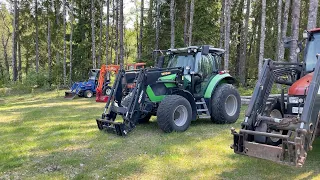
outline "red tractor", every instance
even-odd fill
[[[108,99],[111,92],[111,86],[109,86],[110,82],[110,72],[115,72],[113,73],[118,74],[119,68],[120,70],[120,65],[102,65],[100,71],[98,82],[98,85],[96,89],[96,102],[107,102]],[[140,69],[145,67],[146,63],[135,63],[133,64],[128,64],[126,69],[129,70]],[[135,84],[129,84],[128,83],[127,88],[130,89],[134,88]]]
[[[305,31],[303,36],[306,42],[306,46],[304,52],[303,62],[294,63],[276,62],[269,59],[265,61],[261,75],[256,85],[243,122],[240,131],[236,132],[232,127],[231,131],[235,140],[231,146],[235,153],[274,161],[280,163],[299,167],[303,166],[307,156],[307,152],[312,149],[312,144],[316,135],[320,114],[320,92],[319,88],[320,82],[320,27],[309,31]],[[272,87],[275,83],[285,85],[289,87],[282,90],[282,96],[270,101],[269,95]],[[285,96],[285,89],[286,89],[287,96]]]

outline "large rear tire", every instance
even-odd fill
[[[173,131],[181,132],[187,130],[190,125],[192,117],[192,109],[190,104],[188,100],[185,98],[181,96],[177,95],[168,95],[163,99],[158,108],[157,113],[157,121],[158,125],[164,132],[169,133]]]
[[[219,124],[223,124],[227,123],[228,124],[235,123],[239,117],[240,113],[241,101],[240,96],[238,92],[234,86],[230,84],[220,84],[216,89],[213,94],[211,98],[212,103],[211,112],[211,120],[215,123]]]
[[[152,115],[150,114],[152,113],[147,113],[149,114],[142,114],[138,120],[138,122],[139,124],[148,123]],[[133,97],[133,95],[134,94],[130,93],[122,99],[121,104],[122,106],[127,107],[129,106],[129,104]]]

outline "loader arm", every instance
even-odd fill
[[[312,143],[316,134],[315,132],[318,125],[320,106],[320,97],[319,93],[320,77],[320,61],[317,61],[316,67],[311,81],[309,86],[306,90],[305,96],[299,99],[300,106],[303,107],[302,113],[294,114],[290,114],[283,111],[284,116],[281,118],[270,117],[267,113],[274,103],[267,101],[273,84],[275,83],[288,85],[292,85],[299,77],[302,71],[302,64],[296,63],[280,63],[270,60],[266,60],[263,67],[262,74],[257,83],[251,100],[245,115],[245,119],[238,134],[233,127],[231,131],[234,137],[233,143],[231,147],[236,153],[269,160],[288,165],[300,167],[304,164],[308,151],[312,149]],[[269,138],[278,138],[280,143],[276,145],[268,142]],[[290,102],[280,102],[284,107]],[[283,132],[281,133],[274,133],[276,132]]]

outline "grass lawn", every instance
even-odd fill
[[[97,103],[93,99],[78,98],[70,101],[63,99],[63,92],[52,91],[47,93],[41,93],[18,96],[0,97],[0,179],[142,179],[312,179],[320,179],[320,137],[314,144],[314,150],[309,153],[305,166],[301,168],[290,167],[263,160],[237,155],[228,147],[232,142],[232,137],[229,129],[233,126],[238,130],[243,117],[243,113],[236,124],[228,125],[220,125],[214,124],[209,120],[202,120],[192,123],[190,127],[186,132],[165,134],[157,126],[155,118],[148,124],[139,126],[126,137],[119,137],[115,135],[101,132],[97,129],[95,119],[101,115],[104,107],[104,103]]]

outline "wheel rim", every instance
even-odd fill
[[[237,110],[238,106],[237,97],[236,99],[235,95],[229,95],[226,100],[225,104],[225,108],[226,112],[229,116],[234,116]]]
[[[105,93],[108,97],[111,93],[111,89],[106,89]]]
[[[270,117],[275,118],[282,118],[282,116],[281,112],[277,109],[273,109],[270,113]],[[282,134],[283,131],[281,130],[277,131],[273,130],[270,132],[273,134]],[[270,137],[270,140],[275,143],[279,141],[281,139],[277,138]]]
[[[179,126],[183,126],[186,123],[188,116],[187,108],[185,106],[181,105],[180,105],[176,107],[174,111],[173,118],[174,116],[174,121],[175,125]]]
[[[87,95],[87,97],[91,98],[92,97],[92,93],[90,92],[88,92]]]

